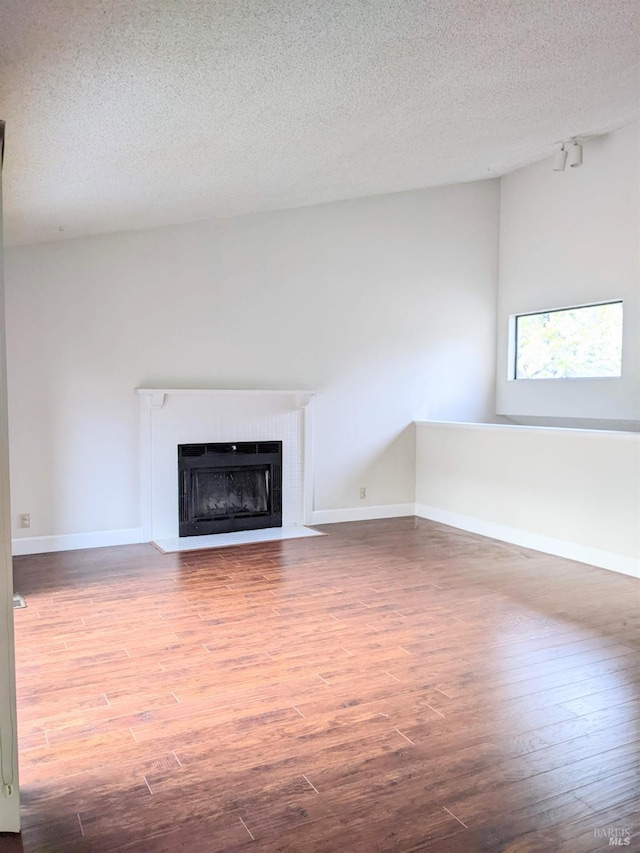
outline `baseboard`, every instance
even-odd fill
[[[313,511],[311,524],[323,524],[402,517],[414,515],[460,529],[534,550],[562,557],[635,577],[640,579],[640,561],[631,557],[554,538],[474,517],[461,514],[422,504],[405,503],[401,504]],[[126,529],[36,537],[25,537],[12,540],[12,551],[14,556],[133,544],[146,542],[142,528]]]
[[[415,507],[413,503],[371,506],[330,510],[316,510],[312,512],[311,524],[327,524],[354,521],[371,520],[411,516],[415,515]]]
[[[465,515],[422,504],[416,504],[415,512],[417,516],[460,529],[534,550],[562,557],[613,571],[634,577],[640,578],[640,560],[631,557],[554,538],[470,516]]]
[[[16,538],[12,540],[12,552],[14,556],[18,556],[45,553],[120,545],[137,544],[144,541],[142,528],[125,529],[93,532],[86,533],[54,535],[50,536]]]

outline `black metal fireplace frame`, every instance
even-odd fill
[[[214,443],[178,445],[179,525],[179,536],[184,537],[277,527],[282,527],[282,442],[278,441],[258,442]],[[269,472],[268,512],[242,513],[221,516],[197,517],[193,515],[191,506],[194,486],[193,472],[204,469],[219,471],[247,468],[259,468],[264,471],[265,466]]]

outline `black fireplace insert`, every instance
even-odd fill
[[[282,441],[267,442],[249,442],[178,445],[179,503],[179,533],[181,537],[257,529],[282,526]]]

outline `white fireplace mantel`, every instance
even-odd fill
[[[281,390],[231,389],[175,389],[153,388],[136,388],[138,395],[151,397],[150,408],[162,408],[167,395],[190,396],[273,396],[289,396],[295,398],[297,408],[304,408],[309,404],[317,392],[306,390]]]
[[[154,541],[177,538],[178,532],[177,461],[177,445],[184,443],[210,443],[237,440],[283,440],[283,521],[290,525],[311,524],[313,507],[313,465],[311,404],[316,392],[306,390],[200,389],[139,388],[140,405],[141,515],[145,541]]]

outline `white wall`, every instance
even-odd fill
[[[18,778],[18,763],[13,612],[13,580],[11,550],[9,477],[9,451],[7,421],[7,396],[4,301],[2,215],[2,184],[0,163],[0,832],[18,832],[20,828]],[[11,794],[5,786],[11,784]]]
[[[476,424],[426,424],[417,425],[416,494],[417,514],[467,530],[640,577],[640,435],[630,433]]]
[[[11,454],[15,537],[82,533],[138,529],[138,409],[135,387],[308,388],[322,392],[314,404],[316,510],[403,505],[414,500],[415,448],[412,421],[417,418],[490,419],[494,411],[495,314],[499,190],[495,180],[214,222],[206,222],[12,249],[6,255]],[[31,513],[31,530],[17,529],[17,513]],[[359,487],[367,487],[367,500],[359,501]]]
[[[640,421],[640,277],[639,254],[640,231],[639,127],[638,122],[608,135],[584,142],[584,166],[559,172],[552,171],[550,158],[501,178],[500,249],[498,316],[497,411],[500,415]],[[557,380],[508,380],[507,348],[509,315],[614,299],[624,299],[623,379]]]

